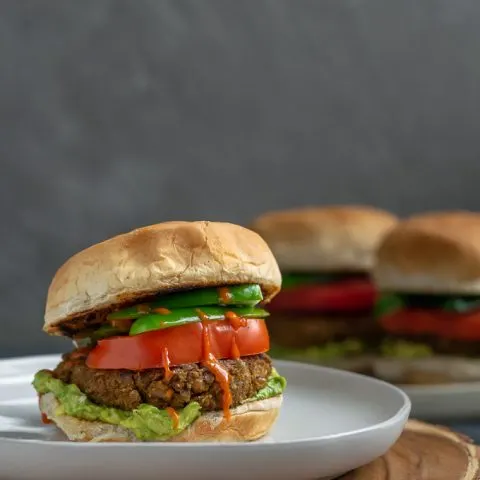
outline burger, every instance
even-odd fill
[[[378,336],[381,332],[372,315],[375,297],[375,290],[370,277],[375,250],[382,237],[397,223],[396,216],[381,210],[362,206],[331,206],[327,207],[305,208],[267,213],[256,219],[252,226],[267,242],[276,257],[283,275],[282,291],[270,305],[271,319],[269,326],[272,343],[272,354],[278,357],[324,364],[363,372],[368,370],[367,353],[378,341]]]
[[[33,384],[39,396],[39,405],[44,421],[56,424],[70,440],[102,442],[172,441],[190,442],[211,441],[252,441],[265,435],[278,416],[286,380],[276,372],[268,355],[270,341],[264,319],[268,314],[263,305],[269,302],[280,289],[281,276],[275,259],[265,242],[254,232],[233,224],[202,221],[179,222],[157,224],[120,235],[86,249],[70,258],[56,273],[48,290],[44,329],[48,334],[72,337],[76,348],[62,359],[53,371],[43,370],[36,373]]]
[[[385,237],[378,250],[374,272],[375,281],[380,294],[376,307],[377,319],[387,336],[381,347],[382,359],[376,363],[375,371],[378,376],[399,383],[438,383],[480,379],[479,362],[474,360],[480,355],[480,214],[458,211],[432,213],[415,216],[400,223]]]

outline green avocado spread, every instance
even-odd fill
[[[433,349],[428,345],[420,343],[407,341],[399,339],[388,339],[383,342],[380,348],[382,356],[387,357],[411,359],[416,358],[423,358],[433,356]]]
[[[361,341],[356,339],[347,339],[347,340],[335,342],[328,342],[320,346],[311,346],[303,348],[297,348],[274,346],[270,349],[270,355],[275,358],[294,360],[309,361],[315,363],[327,362],[338,358],[356,355],[363,353],[365,349]]]
[[[201,406],[196,402],[189,403],[185,408],[176,410],[179,418],[178,425],[175,429],[173,420],[167,411],[148,404],[142,404],[137,408],[131,411],[125,411],[115,408],[98,405],[90,401],[86,395],[74,384],[67,384],[53,377],[50,371],[38,371],[33,380],[34,389],[40,394],[53,393],[60,404],[56,413],[58,415],[68,415],[90,421],[100,421],[111,424],[123,426],[133,431],[137,438],[144,441],[165,440],[181,432],[197,419],[201,414]],[[251,401],[264,399],[279,395],[283,392],[287,381],[273,369],[265,387],[258,391],[254,398],[250,399]]]

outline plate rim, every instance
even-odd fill
[[[393,416],[379,423],[354,430],[317,437],[313,437],[291,440],[281,440],[270,443],[248,442],[206,442],[200,443],[191,442],[181,443],[182,448],[210,448],[215,445],[215,448],[228,449],[241,447],[248,448],[254,448],[271,449],[282,446],[302,445],[356,437],[377,430],[391,427],[395,424],[401,423],[403,417],[407,420],[412,407],[411,401],[407,393],[399,387],[382,380],[356,373],[333,368],[292,361],[272,359],[281,371],[282,365],[314,371],[322,371],[342,377],[360,377],[365,381],[378,384],[395,392],[402,400],[402,405]],[[59,441],[35,439],[20,439],[5,437],[0,435],[0,443],[25,444],[34,444],[45,446],[54,446],[71,448],[84,448],[90,446],[88,442],[74,442],[66,440]],[[132,443],[124,442],[113,443],[107,442],[93,445],[97,448],[130,448],[134,447],[151,448],[178,448],[179,444],[174,442],[154,442]],[[13,357],[0,359],[0,365],[7,363],[21,364],[31,361],[58,361],[62,354],[46,354],[29,356]],[[8,377],[0,374],[0,379]]]
[[[440,385],[419,385],[397,384],[398,388],[402,389],[407,394],[444,394],[444,395],[451,394],[459,394],[478,393],[480,390],[480,381],[474,381],[472,382],[457,382]]]

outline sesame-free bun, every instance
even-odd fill
[[[438,212],[415,216],[400,223],[385,237],[378,250],[373,275],[379,289],[403,293],[480,294],[480,214],[469,212],[455,211],[457,212]]]
[[[251,283],[261,285],[266,303],[280,290],[281,275],[273,254],[262,238],[252,231],[235,224],[203,221],[191,222],[174,221],[158,224],[134,230],[92,246],[76,254],[60,267],[53,279],[49,288],[46,305],[44,330],[50,333],[56,333],[60,324],[79,318],[85,317],[100,309],[106,309],[158,294],[184,289]]]
[[[231,419],[227,422],[223,416],[223,412],[208,412],[203,414],[182,432],[167,441],[172,442],[243,442],[252,441],[262,437],[269,431],[278,416],[283,398],[282,395],[246,403],[231,410]],[[69,440],[87,442],[140,442],[132,430],[118,425],[114,425],[98,421],[89,421],[66,415],[62,415],[59,402],[51,392],[40,396],[39,404],[41,411],[65,433]]]
[[[339,271],[368,272],[373,264],[374,252],[380,240],[397,223],[397,217],[385,211],[365,206],[329,206],[327,207],[308,207],[267,213],[260,216],[252,223],[251,228],[260,234],[270,246],[282,271],[329,272]]]

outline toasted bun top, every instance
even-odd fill
[[[378,250],[373,275],[379,289],[410,293],[480,294],[480,214],[469,212],[456,211],[458,212],[439,212],[415,216],[398,224],[384,239]]]
[[[397,217],[385,211],[365,206],[331,206],[327,207],[310,207],[267,213],[257,218],[250,227],[256,231],[267,241],[283,271],[349,271],[368,272],[373,264],[373,254],[383,235],[397,223]]]
[[[237,284],[255,283],[261,286],[267,302],[280,290],[281,277],[275,258],[266,244],[256,233],[235,224],[203,221],[191,222],[175,221],[144,227],[92,246],[74,255],[58,270],[51,283],[47,298],[44,330],[53,332],[59,324],[77,317],[86,315],[100,308],[106,308],[156,294],[184,289]]]

